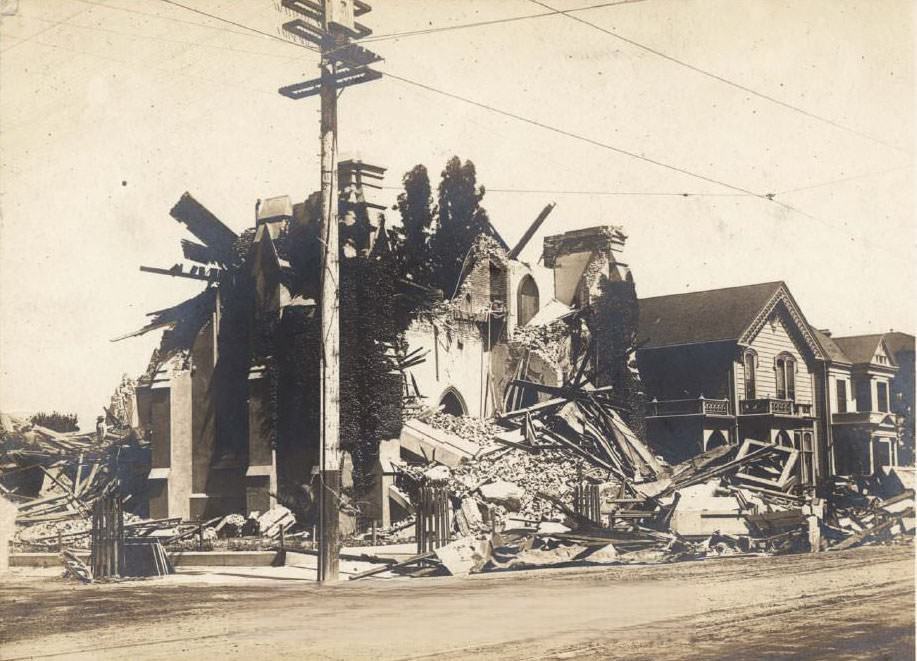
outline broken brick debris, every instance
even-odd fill
[[[550,398],[487,421],[438,413],[424,415],[426,423],[477,447],[456,463],[451,456],[448,467],[428,455],[423,463],[393,460],[405,499],[432,478],[449,485],[452,512],[449,542],[386,569],[413,576],[452,575],[576,564],[644,564],[706,559],[749,554],[781,554],[851,548],[872,543],[906,543],[915,527],[914,492],[901,479],[835,478],[829,498],[820,498],[797,480],[798,452],[789,447],[753,440],[717,447],[672,467],[664,462],[630,430],[604,390],[586,387],[539,387]],[[409,528],[403,523],[375,533],[384,540],[394,540],[395,527]]]

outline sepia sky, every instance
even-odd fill
[[[645,0],[614,4],[562,15],[529,0],[373,0],[374,11],[360,19],[375,30],[365,45],[386,58],[377,68],[397,76],[344,90],[340,98],[340,153],[390,168],[376,202],[393,203],[402,174],[416,163],[428,165],[435,185],[444,162],[454,153],[475,163],[491,219],[511,244],[547,202],[558,205],[522,258],[537,261],[542,235],[597,224],[621,224],[629,237],[625,253],[641,297],[781,279],[786,281],[811,323],[839,334],[916,329],[914,254],[914,17],[908,0]],[[0,48],[0,410],[75,410],[88,430],[124,371],[135,377],[144,369],[159,334],[117,343],[108,340],[144,325],[146,313],[175,303],[202,289],[199,283],[138,272],[139,264],[167,267],[180,260],[179,239],[188,236],[167,212],[186,189],[237,232],[254,222],[255,199],[283,194],[299,199],[318,187],[318,99],[291,101],[276,94],[277,87],[315,76],[317,54],[271,37],[287,19],[267,0],[3,0]],[[550,8],[566,10],[600,4],[600,0],[544,0]]]

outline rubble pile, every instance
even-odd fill
[[[559,367],[567,367],[571,361],[569,345],[570,328],[567,322],[559,319],[551,322],[542,324],[527,324],[523,326],[516,326],[510,338],[510,343],[514,346],[523,347],[534,352],[543,358],[551,365]]]
[[[899,484],[892,488],[874,480],[837,477],[834,482],[830,509],[825,519],[826,541],[822,546],[836,551],[866,544],[881,543],[899,543],[915,530],[915,489],[904,488]]]
[[[453,492],[459,494],[481,492],[487,485],[498,482],[516,485],[521,491],[518,508],[515,513],[524,519],[536,521],[559,517],[561,513],[554,503],[538,495],[543,492],[568,501],[578,478],[584,479],[604,477],[600,470],[589,467],[583,468],[583,462],[570,457],[565,451],[547,449],[536,455],[514,448],[510,448],[483,456],[479,460],[461,465],[453,470],[452,480]],[[509,512],[498,512],[498,517]],[[493,503],[501,507],[501,503]]]
[[[488,422],[439,414],[428,417],[430,424],[474,443],[481,449],[472,457],[451,468],[431,460],[426,466],[399,464],[399,471],[417,485],[447,483],[449,498],[449,542],[384,569],[413,576],[442,574],[463,575],[470,573],[577,564],[640,564],[709,559],[750,554],[778,554],[846,549],[870,543],[902,543],[910,540],[915,527],[914,491],[899,480],[835,480],[832,493],[816,495],[815,487],[805,483],[802,458],[795,448],[753,440],[713,448],[677,466],[666,465],[630,430],[607,397],[607,389],[544,386],[516,380],[521,387],[534,387],[551,398]]]
[[[473,442],[482,447],[489,445],[493,436],[505,430],[491,421],[467,416],[455,416],[437,411],[433,411],[420,419],[437,429],[449,432],[469,441]]]
[[[126,500],[133,498],[135,487],[143,480],[134,480],[138,475],[144,477],[149,469],[148,448],[132,428],[114,424],[111,429],[102,425],[98,431],[61,433],[17,418],[3,416],[3,429],[0,435],[0,492],[17,506],[16,531],[13,540],[15,544],[40,547],[58,545],[65,541],[79,547],[86,547],[91,526],[90,515],[93,504],[115,480],[126,488],[122,491]],[[130,522],[135,523],[142,519],[135,516]]]
[[[123,374],[121,382],[112,395],[110,399],[110,406],[105,408],[106,413],[110,418],[114,418],[120,426],[125,427],[136,425],[137,412],[136,387],[137,383],[126,374]]]

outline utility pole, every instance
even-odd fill
[[[339,571],[338,545],[339,535],[338,498],[341,490],[340,409],[340,385],[339,254],[336,171],[337,105],[337,90],[333,83],[334,65],[327,53],[328,47],[323,45],[321,57],[321,87],[320,94],[321,110],[320,131],[321,153],[321,207],[323,250],[321,281],[321,371],[322,389],[320,411],[321,426],[320,527],[321,537],[318,576],[319,582],[333,582],[338,579]],[[327,30],[327,4],[333,0],[324,0]]]
[[[339,232],[337,208],[337,105],[338,89],[378,78],[382,75],[367,66],[381,58],[351,41],[371,34],[370,30],[354,21],[354,17],[367,13],[372,7],[359,0],[281,0],[282,8],[304,17],[285,23],[282,30],[296,38],[320,46],[320,78],[280,88],[279,93],[295,100],[319,94],[321,107],[320,134],[321,156],[321,238],[323,245],[321,292],[321,428],[319,513],[319,551],[318,582],[334,583],[339,577],[339,510],[341,487],[342,454],[340,446],[340,391]]]

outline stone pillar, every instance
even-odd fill
[[[249,370],[248,381],[249,396],[248,465],[245,474],[245,487],[246,513],[266,511],[276,506],[277,481],[276,453],[273,447],[273,427],[270,415],[270,386],[264,366],[254,366]]]
[[[218,386],[214,379],[216,360],[216,330],[219,316],[214,312],[211,319],[199,331],[191,347],[191,362],[192,368],[187,388],[190,414],[190,438],[188,464],[191,468],[190,499],[190,516],[195,519],[203,519],[212,516],[215,509],[220,513],[219,503],[215,506],[210,503],[210,499],[221,496],[220,488],[225,484],[214,475],[214,455],[216,447],[216,390]],[[238,471],[235,478],[238,483]]]
[[[191,518],[190,501],[192,490],[192,445],[193,441],[192,428],[192,376],[188,369],[173,374],[170,380],[171,385],[170,410],[170,464],[168,480],[169,517]]]
[[[151,449],[151,470],[148,477],[150,514],[152,518],[190,517],[192,420],[191,397],[191,375],[181,356],[176,356],[164,364],[156,374],[149,388],[149,422]]]

